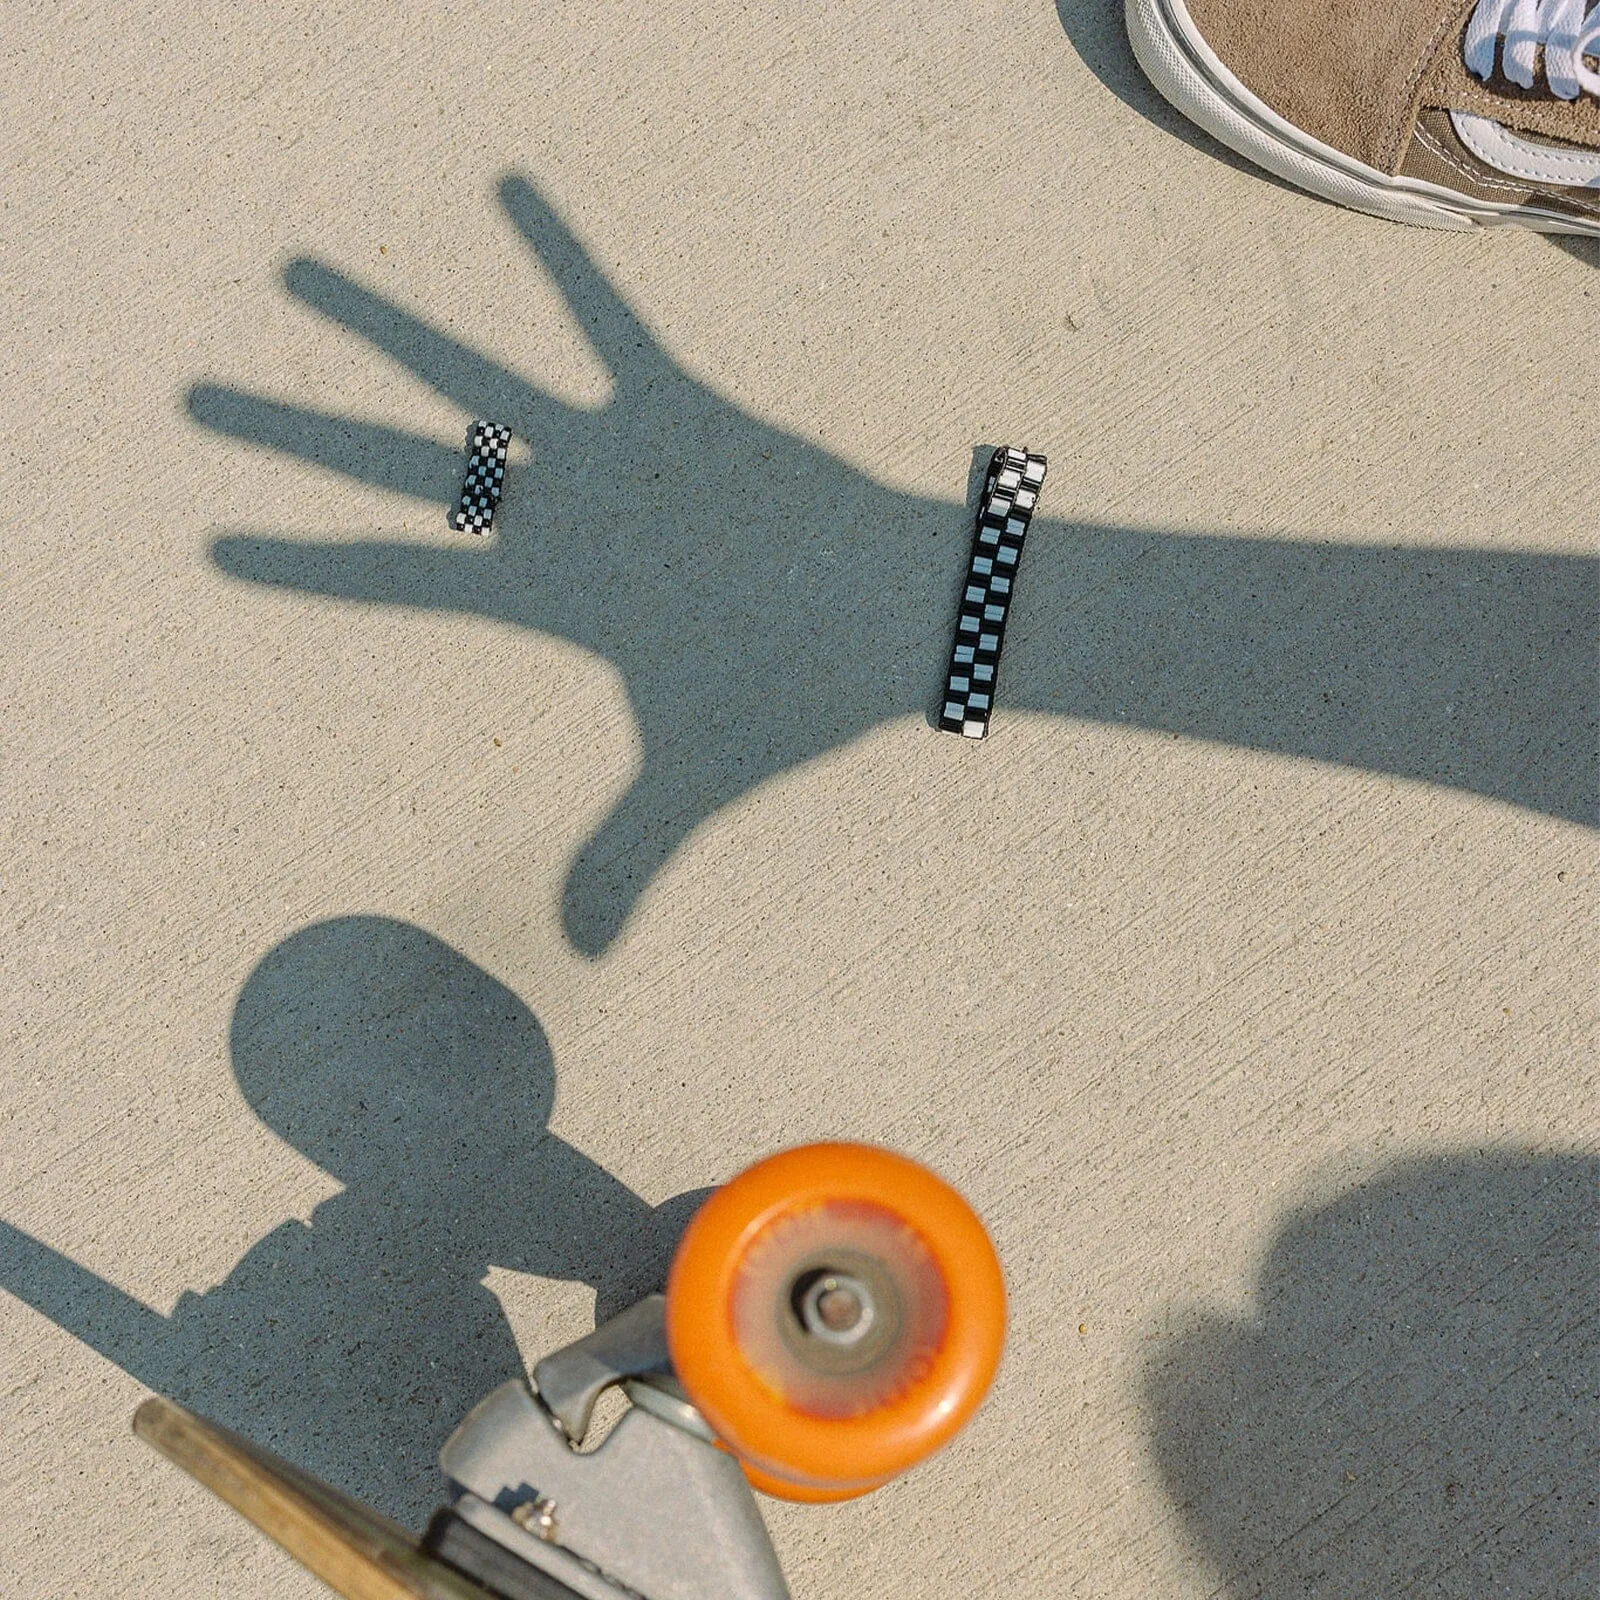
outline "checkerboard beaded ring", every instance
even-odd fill
[[[1000,447],[991,458],[977,522],[964,591],[957,619],[944,701],[938,721],[939,729],[981,740],[988,732],[1000,655],[1013,596],[1015,573],[1047,467],[1046,457],[1015,447]]]

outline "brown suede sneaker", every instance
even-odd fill
[[[1124,0],[1134,54],[1154,84],[1181,112],[1240,154],[1303,189],[1380,217],[1443,229],[1512,222],[1541,231],[1600,235],[1600,5],[1592,0],[1215,0]]]

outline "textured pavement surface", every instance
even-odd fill
[[[1,18],[5,631],[1,646],[0,1595],[310,1597],[318,1586],[129,1434],[145,1390],[172,1392],[414,1524],[434,1500],[437,1444],[477,1395],[651,1284],[698,1192],[775,1146],[826,1135],[889,1142],[945,1172],[989,1220],[1013,1291],[1010,1353],[990,1403],[948,1451],[883,1492],[841,1508],[768,1507],[796,1597],[1593,1595],[1600,1587],[1600,1076],[1596,1056],[1597,552],[1592,506],[1600,256],[1524,234],[1427,235],[1347,214],[1256,177],[1177,123],[1140,79],[1108,5],[528,7],[509,15],[401,0],[387,5],[10,5]],[[975,453],[1007,441],[1047,452],[1052,470],[1024,563],[991,739],[975,746],[930,730],[970,531]],[[469,417],[508,422],[519,439],[493,539],[446,529]]]

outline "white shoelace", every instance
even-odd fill
[[[1524,88],[1533,88],[1541,50],[1544,75],[1552,94],[1563,100],[1575,100],[1583,92],[1600,99],[1600,74],[1590,69],[1582,58],[1600,42],[1600,7],[1586,20],[1586,0],[1478,0],[1464,35],[1463,54],[1467,69],[1486,82],[1494,72],[1497,41],[1505,39],[1500,61],[1505,77]]]

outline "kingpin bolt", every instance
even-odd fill
[[[532,1501],[520,1504],[511,1511],[513,1521],[546,1542],[554,1542],[557,1536],[556,1503],[548,1497],[539,1497]]]

